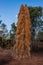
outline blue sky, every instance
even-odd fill
[[[0,20],[2,20],[7,26],[8,30],[10,30],[11,26],[10,27],[11,23],[15,22],[14,23],[18,22],[17,21],[17,17],[21,4],[27,4],[29,6],[42,6],[43,8],[43,0],[0,0],[0,17],[1,15]]]

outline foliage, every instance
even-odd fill
[[[41,31],[39,31],[41,26],[43,26],[43,22],[42,18],[43,14],[42,16],[43,11],[42,13],[42,7],[29,7],[30,12],[30,16],[32,25],[32,42],[31,46],[33,50],[37,50],[38,46],[39,41],[38,43],[37,39],[40,38],[39,40],[43,38],[41,36],[42,34],[41,32],[40,36],[39,34],[35,40],[35,37],[36,35],[40,33],[36,33],[39,32]]]
[[[3,20],[0,20],[0,25],[2,21]]]
[[[2,26],[3,32],[3,37],[6,38],[8,31],[5,23],[2,23],[1,28]]]
[[[43,40],[43,32],[39,32],[38,34],[38,38],[39,40]]]
[[[33,39],[35,36],[37,31],[38,32],[40,30],[38,30],[39,29],[41,28],[39,27],[43,25],[43,22],[41,18],[42,18],[42,7],[29,7],[30,12],[30,16],[32,25],[32,29]],[[37,26],[39,28],[37,29]]]
[[[0,47],[2,44],[2,37],[0,37]]]
[[[15,39],[16,32],[16,28],[15,23],[12,23],[11,25],[10,36],[11,39]]]

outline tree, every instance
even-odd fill
[[[38,30],[39,28],[40,30],[40,27],[43,23],[42,18],[41,20],[42,14],[42,7],[29,7],[30,12],[30,16],[32,25],[32,29],[33,39],[35,37],[36,33]],[[37,28],[38,28],[38,29],[37,30]]]
[[[16,28],[15,23],[12,23],[11,25],[10,36],[11,39],[14,45],[15,41],[16,36],[15,38],[16,34]]]
[[[0,25],[2,22],[2,20],[0,20]]]
[[[2,19],[1,21],[0,19],[0,29],[1,27]]]
[[[3,38],[6,38],[8,31],[5,23],[2,23],[1,26],[3,30]]]
[[[32,25],[32,41],[31,48],[34,50],[38,50],[38,46],[40,43],[40,39],[42,42],[43,37],[42,32],[40,33],[41,30],[43,25],[43,21],[42,18],[43,20],[42,16],[43,17],[42,13],[43,15],[42,7],[29,7],[30,12],[30,16]],[[39,32],[39,33],[38,34],[38,32]]]
[[[37,43],[39,44],[37,44],[39,49],[42,51],[43,51],[43,32],[39,31],[37,39]]]
[[[43,32],[39,32],[38,35],[39,42],[40,40],[43,41]]]

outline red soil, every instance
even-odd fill
[[[0,50],[0,65],[43,65],[43,53],[32,53],[30,57],[30,58],[18,60],[19,59],[13,59],[11,55],[12,51],[5,51],[7,50],[3,51],[5,50]]]
[[[41,54],[42,55],[38,54],[32,54],[32,55],[29,59],[19,60],[20,61],[16,60],[13,60],[7,64],[5,65],[43,65],[43,55]]]

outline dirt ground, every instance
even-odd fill
[[[14,60],[14,59],[9,62],[10,63],[4,64],[7,65],[43,65],[43,54],[35,54],[37,53],[33,54],[32,55],[30,58],[21,60],[17,61],[19,60]]]
[[[5,49],[5,51],[1,50],[0,53],[0,65],[43,65],[43,53],[41,52],[34,52],[30,54],[32,55],[28,58],[26,59],[16,60],[18,59],[13,59],[11,55],[11,52],[10,51],[6,51]]]

